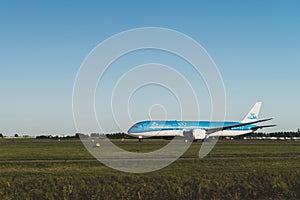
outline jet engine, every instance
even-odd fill
[[[201,129],[195,129],[192,131],[194,139],[197,140],[201,140],[205,139],[206,135],[206,131]]]
[[[193,129],[195,130],[185,131],[184,130],[183,136],[189,141],[198,140],[202,140],[206,138],[206,131],[201,129]]]

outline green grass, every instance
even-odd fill
[[[15,160],[22,159],[26,160],[41,159],[49,160],[54,159],[63,159],[61,160],[70,159],[91,159],[92,157],[88,152],[83,146],[83,145],[79,143],[77,144],[4,144],[0,145],[0,160]]]
[[[108,168],[97,162],[71,163],[21,163],[6,163],[0,166],[0,199],[7,199],[99,199],[143,199],[220,199],[292,199],[299,198],[300,182],[299,160],[291,159],[278,159],[224,160],[211,160],[194,160],[190,161],[180,160],[165,168],[155,172],[137,175],[119,172]]]
[[[196,158],[187,160],[183,159],[176,161],[169,166],[158,171],[144,174],[132,174],[120,172],[109,168],[99,162],[91,160],[93,158],[78,140],[67,141],[39,140],[0,140],[0,161],[11,160],[59,160],[55,162],[42,162],[32,163],[24,162],[0,162],[0,199],[272,199],[300,199],[300,142],[284,141],[219,141],[209,156],[201,160],[197,158],[201,143],[193,143],[183,157],[188,158]],[[160,140],[156,141],[147,141],[142,144],[135,143],[131,140],[120,144],[118,140],[114,140],[120,147],[135,152],[146,152],[160,148],[169,141]]]
[[[17,139],[13,141],[10,139],[0,139],[0,160],[35,159],[41,159],[50,160],[57,159],[66,160],[74,159],[93,159],[93,158],[79,140],[63,140],[59,142],[56,140]],[[234,141],[222,141],[218,141],[218,142],[208,156],[209,157],[258,157],[256,156],[265,157],[270,157],[274,156],[279,157],[288,157],[300,155],[300,142],[286,141]],[[141,153],[146,152],[150,152],[161,148],[169,142],[165,140],[151,141],[145,141],[144,143],[140,144],[134,140],[127,140],[124,142],[120,142],[120,140],[112,140],[120,147],[128,151]],[[198,142],[192,144],[182,157],[197,157],[202,143]]]

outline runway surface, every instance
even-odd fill
[[[246,159],[300,159],[300,155],[296,155],[298,156],[208,156],[202,159],[200,159],[196,157],[181,157],[176,160],[224,160],[241,159],[239,160]],[[40,159],[27,160],[25,159],[17,159],[15,160],[0,160],[0,163],[72,163],[93,162],[101,162],[96,159],[68,159],[70,160],[64,159],[52,159],[54,160]],[[141,160],[168,160],[168,159],[172,160],[175,158],[167,157],[164,157],[160,158],[141,158],[137,159],[133,158],[106,158],[102,160],[116,161],[120,161]]]

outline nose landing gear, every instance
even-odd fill
[[[140,144],[143,140],[142,136],[138,136],[139,142]]]

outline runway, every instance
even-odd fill
[[[300,159],[300,155],[295,155],[297,156],[208,156],[204,158],[200,159],[197,157],[181,157],[176,160],[182,161],[195,160],[234,160],[241,159],[239,160],[250,159]],[[30,160],[22,159],[18,159],[16,160],[0,160],[0,163],[75,163],[96,162],[100,162],[99,160],[95,159],[68,159],[70,160],[64,159],[55,159],[51,160],[43,159],[36,159]],[[160,158],[110,158],[106,158],[102,160],[115,161],[121,161],[140,160],[168,160],[168,159],[172,160],[175,158],[167,157],[164,157]]]

